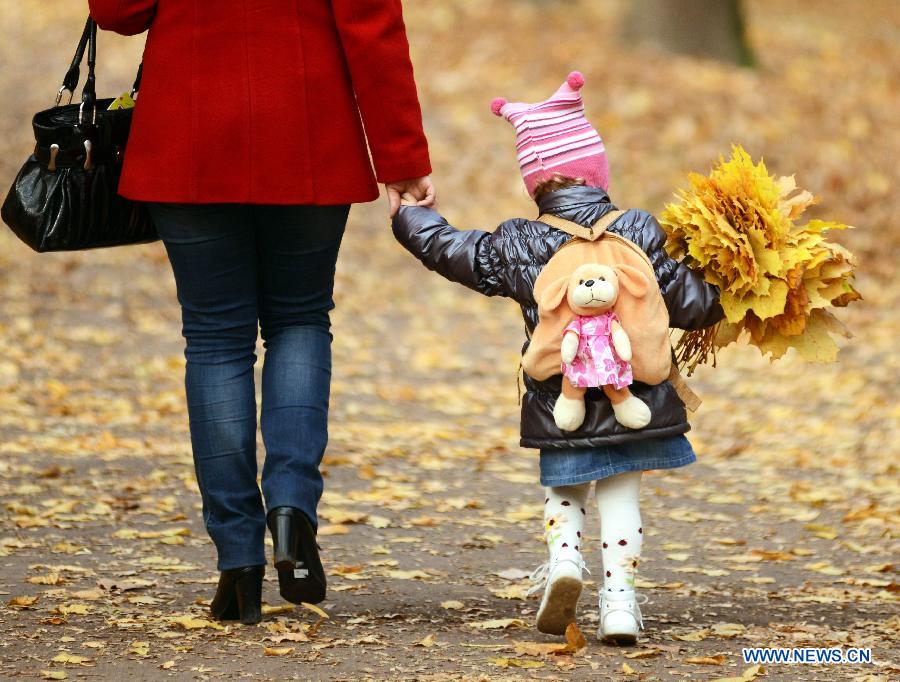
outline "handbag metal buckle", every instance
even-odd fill
[[[92,155],[92,143],[89,139],[84,141],[85,155],[85,160],[83,166],[85,170],[92,170],[94,166]]]
[[[48,171],[54,172],[57,170],[56,159],[60,148],[58,144],[55,143],[50,146],[50,156],[48,166]]]
[[[79,107],[78,123],[79,127],[83,122],[83,116],[84,102],[82,102]],[[92,125],[96,125],[97,119],[97,107],[95,103],[93,109],[92,121]]]
[[[62,99],[63,93],[68,90],[69,94],[69,99],[67,104],[71,104],[75,92],[69,89],[64,85],[60,87],[60,88],[56,97],[55,106],[59,106]]]

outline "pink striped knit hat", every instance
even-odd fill
[[[533,197],[537,184],[558,174],[575,178],[583,178],[587,185],[608,189],[609,179],[609,167],[604,145],[598,133],[584,117],[584,107],[580,91],[584,84],[584,76],[579,72],[572,72],[554,95],[545,101],[536,104],[520,103],[509,103],[503,98],[494,99],[490,107],[494,114],[505,118],[516,128],[516,142],[519,164],[529,194]]]

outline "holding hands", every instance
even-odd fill
[[[434,207],[436,203],[436,191],[429,175],[423,177],[392,183],[385,184],[389,203],[391,219],[395,216],[401,205]]]

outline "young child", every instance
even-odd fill
[[[633,582],[640,560],[643,530],[639,507],[641,471],[684,466],[695,461],[695,453],[683,434],[689,430],[685,406],[668,380],[653,386],[634,382],[629,390],[650,408],[650,421],[641,429],[630,429],[617,422],[610,401],[599,388],[587,390],[586,415],[579,429],[564,432],[555,425],[553,410],[561,389],[561,375],[539,383],[525,374],[526,391],[521,411],[521,446],[540,449],[540,480],[544,487],[544,528],[550,559],[532,575],[544,593],[536,619],[539,631],[561,635],[574,618],[582,586],[584,532],[590,483],[596,480],[603,567],[598,638],[613,644],[634,644],[642,622]],[[589,227],[615,208],[608,195],[609,173],[605,148],[597,132],[586,119],[580,91],[585,82],[581,74],[575,71],[550,99],[536,104],[492,102],[492,111],[515,125],[518,157],[526,187],[537,204],[539,215],[551,215]],[[395,237],[429,269],[485,295],[510,297],[521,306],[529,339],[539,319],[532,289],[542,268],[571,236],[536,219],[516,218],[504,222],[493,232],[457,230],[434,210],[404,203],[393,223]],[[717,288],[666,255],[664,232],[650,213],[632,208],[620,216],[606,229],[636,243],[650,259],[673,327],[689,330],[710,326],[722,318]]]

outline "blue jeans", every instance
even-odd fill
[[[331,364],[331,338],[329,312],[332,308],[335,265],[350,206],[187,205],[155,203],[148,207],[167,251],[174,272],[186,343],[186,393],[195,470],[202,498],[204,524],[217,547],[219,570],[266,563],[264,548],[266,516],[257,480],[256,444],[257,416],[254,379],[255,349],[259,329],[266,349],[262,377],[261,431],[266,454],[262,475],[262,492],[268,509],[286,505],[302,510],[316,526],[316,508],[324,487],[319,467],[326,446]]]

